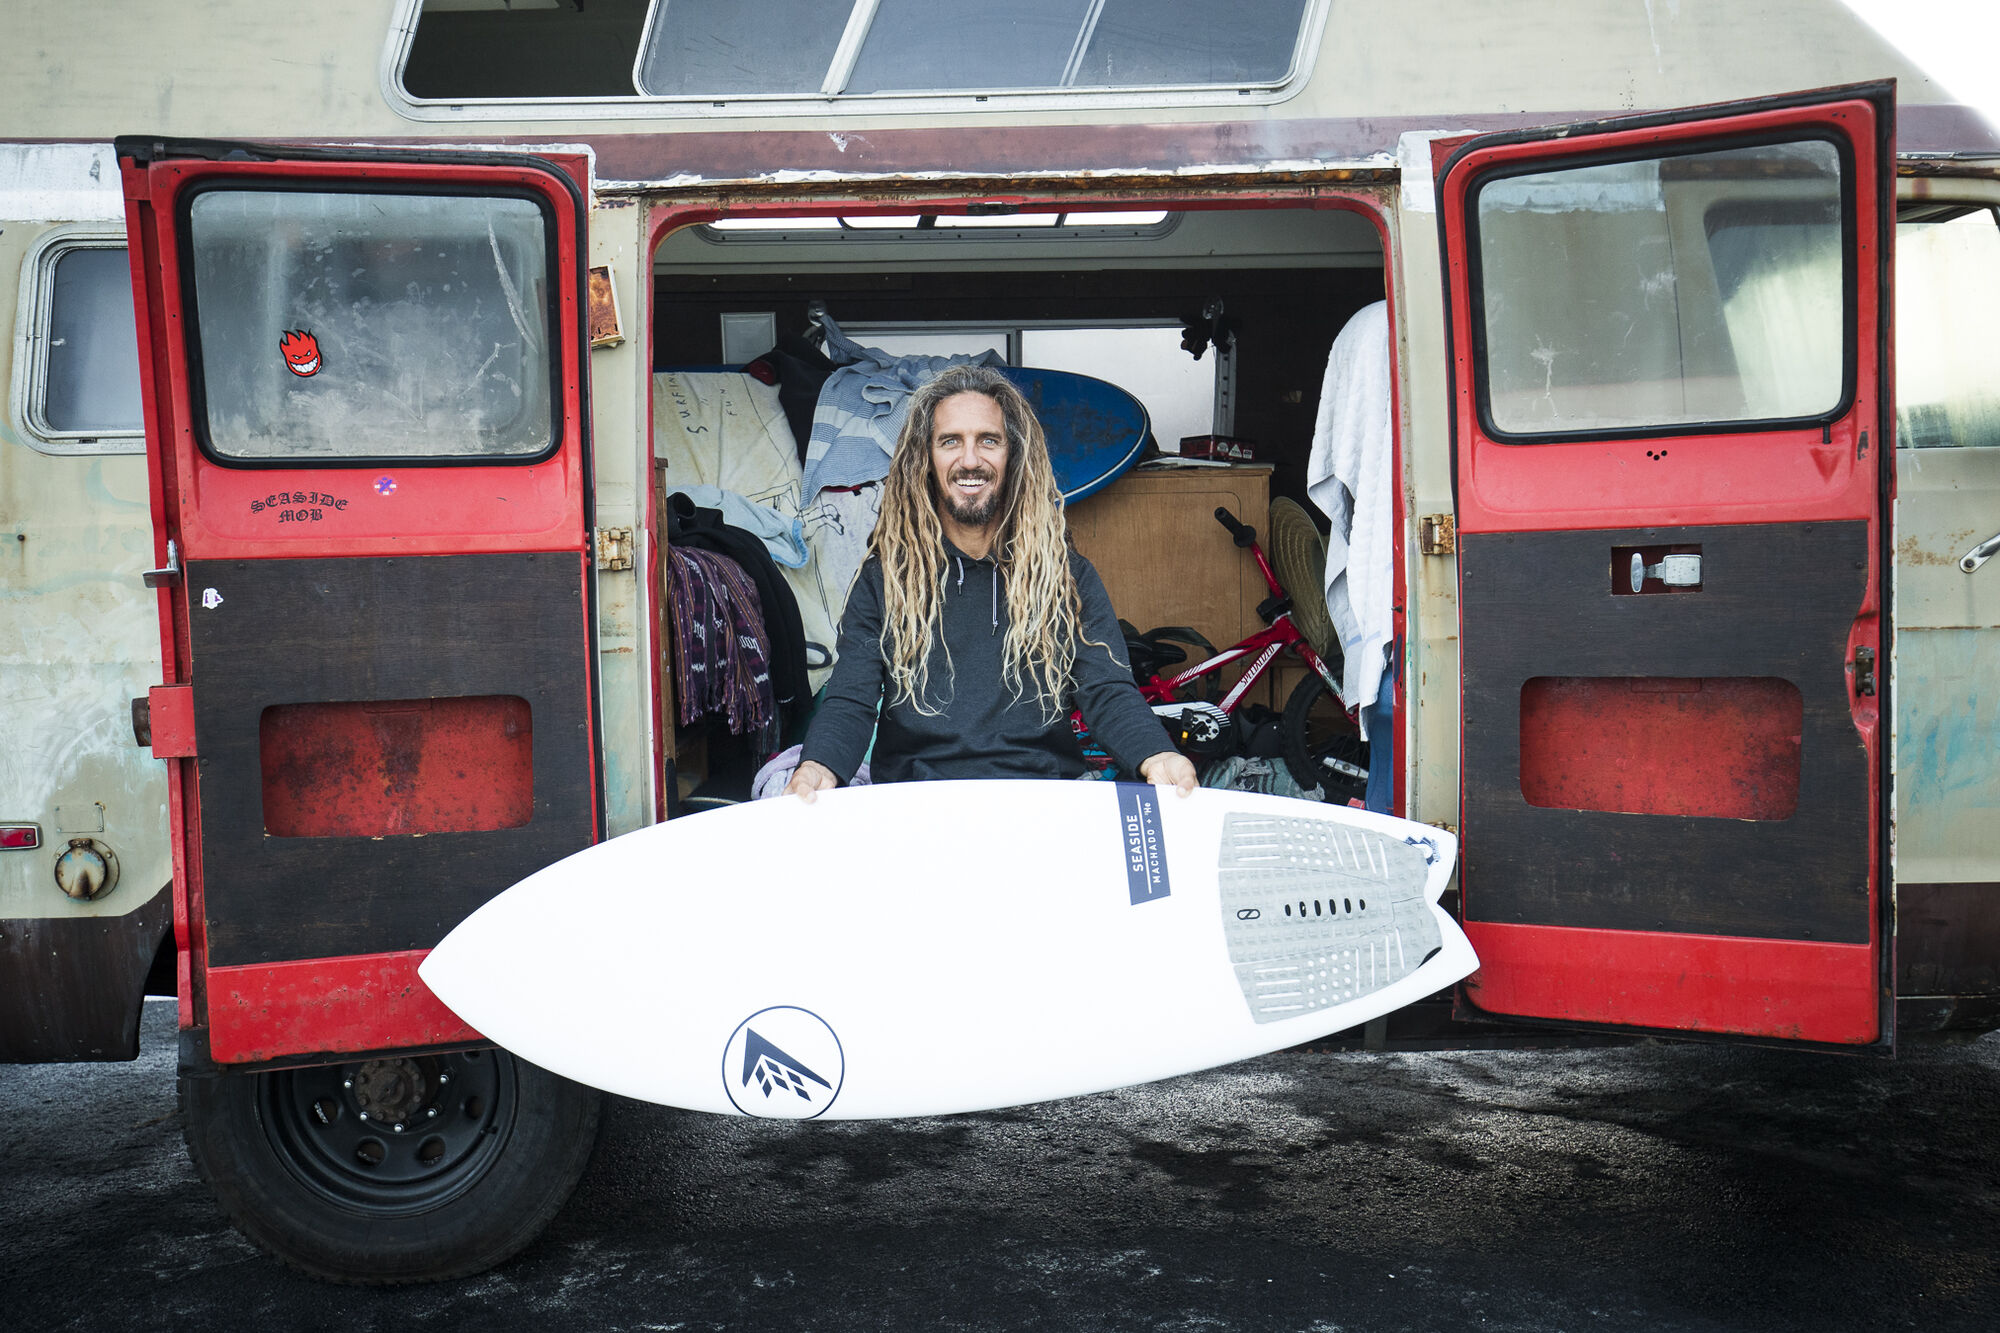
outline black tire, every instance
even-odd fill
[[[231,1072],[180,1078],[180,1100],[189,1155],[229,1216],[247,1236],[286,1263],[316,1277],[343,1283],[385,1285],[455,1278],[481,1272],[514,1255],[538,1235],[568,1199],[588,1163],[597,1133],[603,1095],[498,1051],[471,1051],[434,1055],[394,1056],[350,1064],[253,1073]]]
[[[1361,738],[1336,696],[1316,673],[1304,678],[1289,697],[1283,715],[1282,730],[1285,762],[1296,783],[1308,790],[1319,787],[1325,800],[1337,804],[1365,797],[1369,747]],[[1344,770],[1349,767],[1361,770],[1358,776]]]

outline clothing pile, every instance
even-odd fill
[[[674,494],[666,504],[669,608],[674,628],[678,720],[683,727],[708,714],[722,715],[733,735],[755,734],[761,754],[777,749],[783,730],[802,720],[811,698],[805,641],[798,605],[762,538],[727,522],[723,510],[699,507],[686,495]]]
[[[717,553],[675,546],[668,549],[669,594],[672,610],[677,721],[686,728],[708,713],[724,716],[731,734],[768,733],[777,711],[769,667],[771,648],[756,587],[739,563]]]

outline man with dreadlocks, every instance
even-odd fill
[[[1134,684],[1110,601],[1093,566],[1072,550],[1042,428],[1019,390],[995,369],[954,366],[913,394],[883,490],[880,517],[842,619],[837,662],[786,792],[806,797],[851,778],[875,734],[871,773],[875,781],[968,778],[1075,778],[1087,771],[1067,711],[1079,707],[1094,737],[1128,773],[1191,793],[1197,782],[1192,763],[1175,750]]]

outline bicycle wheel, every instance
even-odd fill
[[[1291,695],[1284,710],[1282,728],[1285,761],[1294,779],[1304,789],[1320,788],[1324,800],[1338,804],[1365,797],[1369,747],[1361,738],[1340,702],[1316,673],[1303,679]]]

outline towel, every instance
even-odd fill
[[[752,800],[769,799],[783,794],[785,787],[800,764],[803,748],[802,744],[795,744],[780,752],[761,767],[753,780]],[[864,761],[846,785],[856,787],[871,784],[869,765]]]
[[[1325,575],[1328,610],[1345,656],[1341,695],[1349,709],[1358,709],[1363,740],[1368,738],[1367,709],[1380,693],[1387,650],[1393,638],[1393,429],[1389,331],[1386,302],[1377,302],[1354,314],[1336,338],[1327,364],[1307,471],[1307,494],[1331,521]]]

